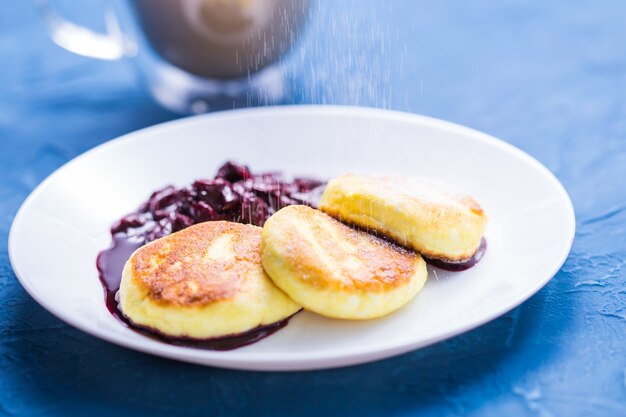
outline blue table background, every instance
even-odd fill
[[[505,315],[473,331],[419,351],[375,363],[336,370],[296,373],[259,373],[206,368],[153,357],[114,346],[69,327],[38,306],[19,285],[9,263],[6,242],[12,218],[27,194],[57,167],[90,148],[122,134],[177,117],[155,106],[129,61],[103,62],[75,56],[51,44],[30,1],[3,0],[0,9],[0,415],[30,416],[189,415],[280,415],[561,416],[626,415],[626,136],[626,3],[622,1],[528,0],[421,1],[411,0],[321,0],[304,40],[286,62],[291,90],[287,103],[338,103],[390,108],[435,116],[485,131],[526,150],[553,171],[569,191],[577,213],[577,236],[570,256],[556,277],[529,301]],[[101,26],[96,2],[63,1],[64,11],[75,20]]]

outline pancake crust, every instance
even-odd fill
[[[328,183],[321,200],[319,209],[343,221],[373,230],[419,252],[424,256],[449,262],[464,262],[471,258],[478,249],[487,224],[487,218],[481,207],[472,197],[455,192],[444,184],[421,178],[385,177],[374,177],[349,174],[333,179]]]
[[[264,225],[262,236],[262,262],[266,271],[275,284],[306,309],[328,317],[350,319],[369,319],[386,315],[400,308],[413,298],[423,286],[427,276],[425,263],[420,255],[375,236],[349,227],[321,212],[306,206],[288,206],[275,213]]]
[[[121,311],[135,324],[153,329],[170,336],[203,339],[238,334],[262,325],[267,325],[289,317],[299,310],[300,306],[291,300],[271,282],[263,270],[260,257],[261,227],[221,221],[200,223],[155,241],[138,249],[125,265],[119,294]]]

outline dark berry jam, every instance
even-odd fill
[[[168,186],[155,192],[134,212],[125,216],[111,227],[112,242],[111,247],[99,253],[97,264],[100,280],[104,288],[106,305],[111,314],[133,329],[147,336],[178,345],[216,350],[228,350],[247,345],[270,335],[286,325],[289,319],[257,328],[245,333],[226,337],[203,340],[184,338],[173,338],[150,329],[141,328],[128,320],[119,309],[116,297],[120,285],[123,267],[134,251],[147,243],[200,222],[215,220],[225,220],[262,226],[273,213],[286,206],[296,204],[316,206],[325,184],[318,180],[287,177],[277,172],[254,174],[245,166],[227,162],[218,171],[214,178],[197,180],[187,187],[179,188]]]
[[[441,260],[437,259],[433,259],[424,257],[425,261],[435,267],[446,270],[450,271],[457,272],[469,269],[475,265],[481,260],[485,253],[487,248],[487,241],[483,236],[479,247],[475,253],[469,260],[461,262],[448,262]]]

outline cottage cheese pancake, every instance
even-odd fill
[[[321,200],[319,209],[343,221],[373,230],[419,252],[426,257],[452,263],[461,263],[470,259],[479,249],[486,226],[487,218],[481,207],[472,197],[453,191],[444,184],[421,178],[379,177],[356,175],[345,175],[329,181]]]
[[[306,206],[295,205],[281,209],[266,221],[263,229],[262,252],[262,264],[274,283],[304,308],[328,317],[350,319],[369,319],[386,315],[400,308],[413,298],[423,286],[427,276],[425,263],[420,255],[375,236],[349,227],[322,212]]]
[[[261,227],[223,221],[215,221],[197,224],[152,242],[135,251],[124,267],[120,291],[120,307],[124,315],[135,325],[153,330],[168,336],[201,339],[231,336],[280,321],[292,315],[301,308],[274,285],[263,271],[260,257]]]

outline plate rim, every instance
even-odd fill
[[[549,169],[531,155],[511,144],[486,133],[459,124],[428,116],[394,110],[355,106],[333,105],[285,105],[238,109],[217,112],[172,120],[143,128],[107,141],[80,154],[56,169],[34,188],[21,205],[12,221],[8,241],[8,252],[11,265],[18,281],[30,296],[47,311],[66,323],[86,333],[111,343],[141,352],[202,365],[234,369],[270,371],[295,371],[323,369],[354,365],[379,360],[404,353],[437,343],[476,328],[518,307],[547,284],[561,268],[570,253],[576,230],[575,211],[571,200],[564,186]],[[459,133],[472,139],[498,148],[519,158],[539,171],[545,179],[551,182],[565,206],[569,234],[553,267],[524,292],[515,297],[516,302],[494,310],[481,319],[454,327],[437,336],[407,343],[391,343],[380,345],[375,349],[341,349],[316,353],[310,351],[306,357],[283,357],[279,360],[259,357],[244,352],[240,355],[229,351],[231,357],[219,356],[225,352],[208,351],[168,345],[153,345],[126,339],[114,333],[109,333],[75,320],[72,315],[59,311],[37,294],[15,259],[17,235],[24,215],[42,191],[72,165],[86,158],[90,158],[131,141],[142,140],[153,132],[174,129],[181,125],[201,123],[206,119],[224,119],[276,113],[286,116],[292,114],[325,114],[375,117],[386,120],[411,122]]]

